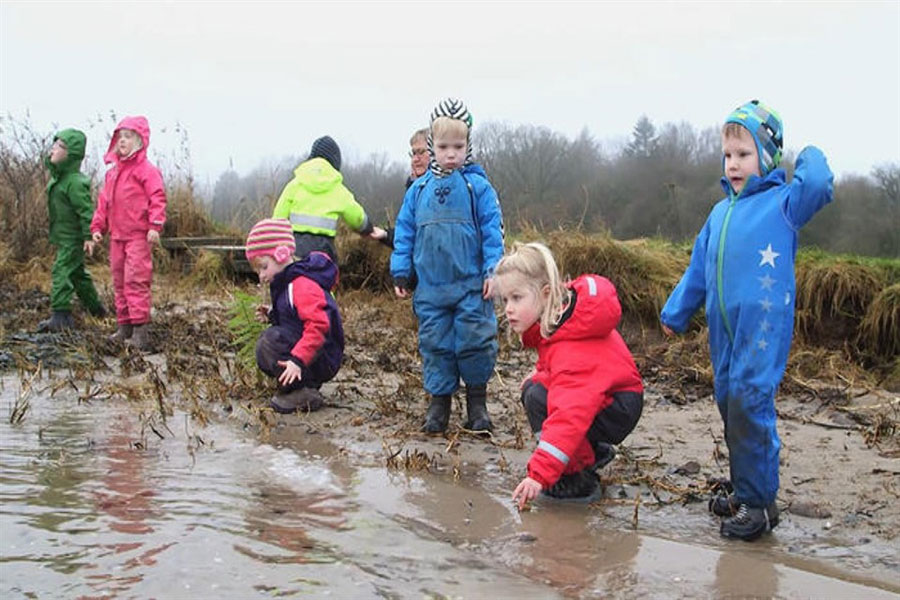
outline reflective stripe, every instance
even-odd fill
[[[293,293],[293,281],[289,283],[288,288],[288,297],[291,308],[294,308]]]
[[[548,442],[541,440],[538,445],[538,448],[543,450],[551,455],[556,458],[565,465],[569,463],[569,457],[559,449]]]
[[[292,225],[297,225],[331,230],[335,231],[337,227],[338,222],[336,218],[331,218],[298,213],[290,213],[290,221]]]
[[[597,286],[595,280],[591,277],[587,277],[586,279],[588,283],[589,291],[589,296],[597,296]]]

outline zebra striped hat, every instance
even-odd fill
[[[262,219],[251,228],[246,241],[245,252],[247,258],[250,262],[256,257],[268,255],[273,257],[279,263],[286,263],[293,255],[296,247],[291,224],[288,219]]]
[[[439,117],[447,117],[463,121],[471,129],[473,122],[473,118],[466,106],[461,100],[454,98],[446,98],[438,103],[438,104],[431,113],[430,122],[434,122]]]
[[[454,98],[446,98],[438,103],[431,114],[430,121],[432,124],[438,117],[446,117],[462,121],[471,130],[473,122],[473,118],[467,107],[461,100]],[[445,177],[453,173],[441,167],[436,161],[433,144],[433,135],[430,130],[426,139],[427,146],[431,157],[429,165],[430,170],[436,177]],[[470,136],[467,136],[466,158],[463,165],[469,165],[474,162],[472,145]]]

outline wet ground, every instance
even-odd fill
[[[632,530],[633,502],[596,511],[584,504],[543,501],[521,515],[507,498],[512,477],[498,467],[493,446],[481,448],[488,460],[437,473],[390,470],[369,439],[334,441],[311,422],[295,417],[279,418],[263,443],[240,409],[217,415],[203,428],[178,409],[162,419],[153,406],[112,399],[79,403],[77,391],[48,379],[34,383],[27,417],[14,427],[5,418],[0,426],[0,532],[0,594],[4,597],[328,597],[643,597],[672,598],[746,595],[768,597],[888,598],[900,591],[895,572],[871,567],[854,570],[855,549],[832,547],[832,555],[819,560],[792,555],[784,541],[797,537],[789,521],[777,537],[755,544],[729,544],[713,536],[710,517],[697,510],[642,511],[639,530]],[[22,389],[18,377],[4,377],[0,406],[13,406]]]
[[[720,423],[701,383],[660,373],[652,356],[639,356],[647,382],[647,402],[641,424],[602,474],[603,488],[590,504],[541,500],[520,514],[508,497],[521,476],[533,443],[517,400],[518,381],[529,371],[531,358],[504,340],[488,404],[497,430],[491,440],[472,436],[458,428],[463,416],[457,399],[448,436],[428,437],[417,431],[424,408],[412,318],[405,306],[353,294],[340,298],[348,333],[346,362],[338,378],[325,388],[329,406],[313,415],[276,416],[264,410],[267,389],[236,368],[224,331],[224,304],[215,302],[167,303],[154,319],[154,355],[137,356],[103,341],[110,322],[86,320],[75,337],[31,334],[41,307],[0,321],[4,342],[0,355],[0,535],[0,597],[287,597],[420,598],[686,597],[873,598],[900,597],[897,437],[865,414],[896,410],[897,396],[870,389],[865,395],[843,392],[836,403],[827,388],[779,399],[782,454],[781,523],[772,535],[752,544],[722,540],[705,504],[710,480],[728,473]]]

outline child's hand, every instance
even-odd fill
[[[493,293],[493,278],[489,278],[484,280],[483,287],[483,298],[488,299],[492,297]]]
[[[288,360],[289,361],[278,361],[277,365],[284,367],[284,370],[278,379],[279,383],[283,386],[286,386],[296,381],[300,381],[302,376],[302,372],[299,366],[292,361]]]
[[[154,245],[158,243],[160,237],[158,231],[151,229],[147,233],[147,241],[150,245]]]
[[[404,298],[408,297],[409,293],[407,289],[396,286],[395,285],[394,289],[396,296],[400,298]]]
[[[267,305],[259,305],[256,309],[256,320],[263,323],[268,322],[268,315],[271,308]]]
[[[661,324],[664,334],[668,337],[674,337],[676,334],[673,330],[664,324]]]
[[[92,235],[92,241],[95,243],[100,243],[102,240],[102,233],[98,232],[93,232]]]
[[[525,505],[536,497],[542,489],[542,485],[538,482],[530,477],[525,477],[518,485],[513,492],[512,499],[517,502],[518,508],[520,511],[524,509]]]
[[[95,242],[92,240],[85,240],[83,246],[83,250],[88,256],[92,256],[94,248]]]
[[[378,241],[383,240],[387,238],[387,234],[386,230],[376,226],[374,226],[372,231],[368,234],[370,238]]]

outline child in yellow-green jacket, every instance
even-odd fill
[[[313,251],[325,251],[337,265],[337,254],[334,242],[339,219],[343,219],[349,227],[361,235],[368,235],[373,231],[373,227],[364,209],[345,186],[341,172],[341,149],[329,135],[314,140],[308,159],[294,170],[295,177],[284,188],[273,211],[273,218],[288,219],[291,223],[296,246],[295,255],[301,259]]]

